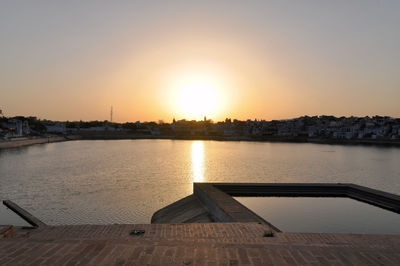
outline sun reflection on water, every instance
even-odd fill
[[[191,148],[192,150],[192,166],[193,182],[203,182],[205,181],[204,172],[204,145],[202,141],[194,141]]]

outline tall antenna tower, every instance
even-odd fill
[[[110,115],[110,122],[114,121],[113,120],[113,106],[111,106]]]

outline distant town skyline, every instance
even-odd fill
[[[0,9],[0,108],[5,116],[34,116],[44,119],[64,121],[110,120],[110,107],[113,106],[113,122],[189,119],[201,120],[205,116],[219,122],[227,117],[241,119],[289,119],[305,115],[364,116],[384,115],[400,118],[400,95],[400,1],[297,1],[150,1],[121,1],[117,5],[107,1],[72,1],[55,3],[47,1],[1,1]]]
[[[203,121],[173,120],[171,124],[165,121],[152,122],[140,121],[125,123],[118,123],[106,121],[61,121],[39,120],[34,117],[16,117],[12,118],[0,117],[0,140],[10,140],[27,137],[48,137],[58,135],[68,139],[77,139],[81,138],[98,139],[154,138],[173,139],[199,139],[222,140],[261,140],[300,141],[332,142],[345,140],[360,143],[376,143],[394,145],[400,144],[400,118],[385,117],[381,116],[366,117],[303,116],[287,120],[274,120],[270,121],[260,120],[250,120],[242,121],[235,119],[227,118],[223,121],[213,121],[204,117]]]

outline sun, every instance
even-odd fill
[[[192,80],[183,86],[182,87],[178,95],[179,99],[178,98],[179,107],[181,111],[190,117],[195,118],[200,118],[204,116],[209,116],[215,113],[217,106],[218,101],[218,97],[217,88],[211,83],[204,79],[202,80]]]
[[[165,83],[165,88],[162,101],[165,103],[166,111],[170,113],[175,119],[202,120],[205,116],[209,119],[216,120],[224,116],[232,103],[232,86],[227,72],[224,68],[215,64],[198,62],[190,64],[180,64],[175,66],[171,66],[169,70],[165,72],[164,77]]]

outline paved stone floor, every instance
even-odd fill
[[[135,225],[81,225],[45,227],[38,229],[25,230],[20,228],[14,228],[13,238],[0,238],[0,265],[297,265],[400,265],[400,236],[332,234],[288,233],[275,233],[273,237],[264,236],[270,231],[267,226],[255,223],[194,223],[192,224],[157,224]],[[136,229],[146,230],[142,236],[131,236],[130,232]]]

